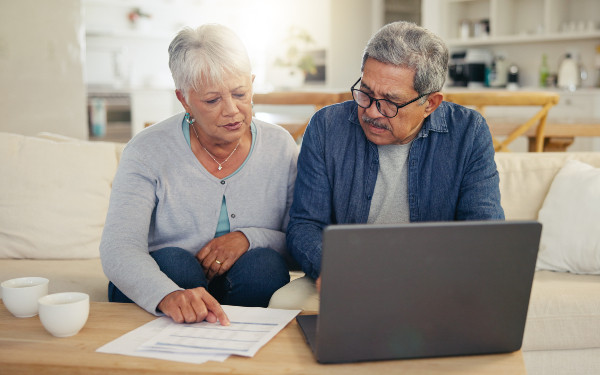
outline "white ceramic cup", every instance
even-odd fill
[[[34,316],[38,314],[38,302],[39,298],[48,294],[48,288],[49,280],[42,277],[23,277],[7,280],[1,283],[2,295],[3,302],[5,306],[14,316],[22,318]]]
[[[89,312],[89,295],[84,293],[74,292],[59,293],[50,294],[40,298],[38,302],[39,306],[39,316],[42,324],[48,332],[57,337],[68,337],[77,334],[85,324],[88,318]]]

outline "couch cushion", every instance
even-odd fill
[[[528,351],[523,351],[523,357],[528,375],[585,375],[598,374],[600,367],[600,348],[572,350]]]
[[[50,280],[49,285],[49,293],[68,292],[80,292],[87,293],[90,297],[90,301],[103,302],[108,302],[108,280],[103,271],[100,258],[94,258],[92,259],[54,260],[12,259],[0,259],[0,281],[8,280],[13,278],[31,276],[35,276],[44,277]]]
[[[541,269],[588,274],[600,274],[600,197],[600,168],[596,168],[576,160],[568,160],[554,179],[539,214],[538,220],[543,224],[537,267]]]
[[[507,220],[536,220],[546,195],[555,176],[567,160],[579,160],[596,167],[600,167],[600,152],[549,153],[520,153],[500,152],[495,154],[495,158],[500,178],[501,205],[504,209]]]
[[[4,133],[0,133],[0,204],[0,258],[70,259],[99,257],[99,244],[107,210],[112,181],[117,167],[117,156],[116,145],[111,143],[80,141],[61,141]]]
[[[600,348],[600,284],[600,276],[594,275],[577,275],[569,273],[546,271],[537,271],[534,278],[523,342],[523,350],[583,349],[588,348]]]

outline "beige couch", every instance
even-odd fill
[[[529,375],[536,374],[600,374],[600,275],[589,275],[539,270],[535,273],[523,344],[523,352]],[[547,211],[553,202],[550,198],[558,196],[559,192],[552,190],[553,196],[549,198],[549,191],[559,171],[568,159],[575,159],[600,168],[600,153],[496,153],[496,161],[500,176],[500,186],[503,206],[507,220],[538,219],[538,213],[544,226],[542,238],[556,233],[547,233],[551,229],[557,233],[557,225],[568,228],[572,219],[557,214],[554,222],[548,223],[548,218],[542,221],[542,213],[551,216],[552,212],[540,212],[543,206]],[[579,237],[600,239],[600,209],[581,204],[577,209],[583,220],[585,214],[592,216],[590,222],[597,230]],[[567,251],[573,251],[578,238],[564,236],[560,241],[571,243]],[[596,253],[596,267],[600,260],[600,241],[595,243]],[[596,184],[596,189],[590,192],[596,196],[596,203],[600,197],[600,186]],[[564,176],[562,180],[570,179],[577,183],[574,177]]]
[[[50,292],[67,291],[82,291],[90,294],[92,301],[107,301],[107,280],[102,271],[98,255],[98,247],[108,203],[112,178],[115,173],[123,144],[78,141],[48,134],[32,137],[0,133],[0,265],[0,281],[21,276],[44,276],[50,278]],[[564,272],[536,271],[523,347],[528,374],[585,374],[600,373],[600,276],[575,274]],[[508,220],[523,219],[537,219],[553,180],[567,159],[577,159],[600,168],[600,153],[498,153],[496,159],[501,179],[502,202]]]
[[[111,186],[123,145],[114,143],[80,141],[51,134],[41,134],[36,137],[26,137],[14,134],[0,133],[0,224],[0,281],[23,276],[41,276],[50,279],[49,292],[76,291],[88,293],[92,301],[107,301],[107,280],[101,268],[98,247],[107,210]]]

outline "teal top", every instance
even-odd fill
[[[216,231],[215,238],[221,236],[230,232],[230,224],[228,216],[226,201],[225,195],[223,195],[220,213],[219,217]],[[230,175],[224,178],[224,180],[228,179],[233,176],[241,170],[252,153],[255,144],[255,140],[256,128],[252,121],[251,126],[252,143],[250,151],[247,157],[239,168]],[[191,147],[190,134],[190,130],[189,125],[185,119],[182,123],[182,130],[187,143]]]

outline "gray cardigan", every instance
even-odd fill
[[[244,232],[250,243],[250,248],[269,247],[287,256],[285,248],[285,234],[296,175],[297,147],[290,134],[283,128],[254,119],[256,134],[254,149],[242,169],[226,180],[218,179],[208,172],[196,158],[185,139],[182,130],[183,112],[152,126],[139,133],[127,145],[123,152],[113,184],[108,212],[100,247],[101,260],[105,274],[127,296],[150,313],[157,314],[157,304],[168,294],[180,288],[161,272],[149,252],[166,247],[179,247],[196,254],[215,234],[223,196],[226,198],[231,230]]]

